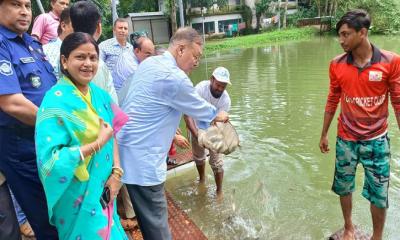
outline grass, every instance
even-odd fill
[[[264,45],[268,43],[279,42],[284,41],[295,40],[310,39],[318,33],[318,30],[311,28],[291,28],[286,30],[266,32],[264,33],[237,37],[220,40],[212,40],[206,41],[205,48],[205,53],[210,53],[222,50],[234,48],[245,48],[256,47]]]

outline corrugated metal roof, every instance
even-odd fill
[[[151,17],[160,16],[165,17],[165,14],[162,12],[141,12],[139,13],[129,13],[128,16],[131,17],[137,18],[144,17]]]

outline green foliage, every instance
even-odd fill
[[[257,14],[266,14],[272,0],[258,0],[255,4],[256,15]]]
[[[259,30],[261,26],[260,23],[260,19],[263,14],[266,15],[268,12],[269,7],[272,0],[258,0],[255,4],[255,8],[257,21],[257,25],[256,27],[257,31]]]
[[[290,25],[295,25],[298,19],[313,17],[317,17],[319,12],[324,16],[325,3],[329,6],[331,11],[328,11],[328,14],[333,13],[334,17],[333,23],[336,23],[345,12],[352,9],[364,9],[368,11],[372,19],[372,24],[371,31],[376,33],[387,34],[395,34],[400,32],[400,18],[398,17],[400,14],[400,9],[399,0],[299,0],[299,5],[300,7],[298,13],[287,17]]]
[[[245,48],[261,46],[273,42],[278,42],[292,40],[308,39],[316,35],[316,30],[313,28],[294,28],[280,31],[274,31],[265,33],[246,36],[243,36],[216,41],[207,41],[205,45],[205,52],[209,53],[221,50],[233,48]]]
[[[298,26],[297,25],[297,20],[305,18],[312,18],[317,16],[317,11],[315,6],[314,5],[309,8],[301,7],[299,7],[297,12],[293,14],[287,15],[287,26],[292,27]]]
[[[31,0],[32,8],[32,19],[34,20],[36,16],[40,15],[41,13],[37,3],[36,0]],[[45,11],[48,12],[50,9],[50,0],[42,0],[41,2]]]
[[[125,17],[128,13],[149,12],[153,12],[158,11],[158,1],[156,0],[122,0],[118,1],[120,2],[118,6],[118,15],[122,17]]]
[[[102,33],[99,40],[98,39],[98,43],[102,42],[103,41],[113,37],[113,29],[112,25],[109,25],[111,24],[105,25],[103,23],[102,28]]]
[[[347,8],[341,8],[342,12],[348,9],[353,9],[358,8],[367,10],[370,14],[372,19],[372,23],[371,30],[373,32],[385,34],[394,34],[399,33],[400,29],[400,21],[399,17],[400,13],[400,9],[398,3],[393,0],[354,0],[348,2]]]
[[[190,3],[192,8],[193,7],[201,7],[210,8],[213,4],[214,0],[188,0]]]
[[[99,42],[113,37],[112,30],[112,26],[113,24],[112,19],[111,0],[91,0],[98,8],[100,12],[102,20],[102,34],[99,40]]]
[[[227,5],[228,4],[228,0],[217,0],[215,1],[219,7],[222,7]]]
[[[172,6],[171,0],[167,0],[165,1],[164,2],[164,10],[165,8],[164,13],[167,17],[168,15],[168,19],[170,17],[171,13],[171,4]]]
[[[257,32],[256,30],[251,27],[247,28],[247,27],[243,29],[242,28],[239,32],[239,35],[243,36],[246,35],[256,34]]]
[[[244,21],[246,25],[246,28],[251,28],[252,19],[253,13],[252,15],[252,11],[250,7],[246,5],[243,5],[242,14],[243,23]]]

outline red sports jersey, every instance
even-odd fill
[[[356,67],[351,53],[342,54],[331,61],[329,73],[330,73],[330,89],[325,110],[326,112],[335,113],[339,100],[341,104],[341,111],[338,120],[338,136],[346,140],[367,140],[379,136],[387,131],[388,106],[388,97],[390,96],[393,107],[396,114],[400,114],[400,57],[392,52],[381,50],[372,45],[373,51],[373,56],[369,64],[363,68]]]

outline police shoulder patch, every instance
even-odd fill
[[[11,63],[9,61],[5,60],[0,60],[0,74],[7,76],[9,76],[13,74],[13,70],[11,66]]]

